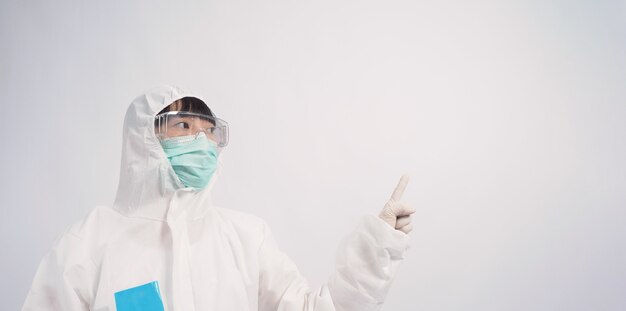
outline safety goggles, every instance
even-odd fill
[[[197,135],[200,133],[205,133],[206,137],[216,142],[218,147],[225,147],[228,143],[228,124],[224,120],[208,115],[184,111],[172,111],[159,114],[155,118],[155,132],[158,138],[162,140],[175,137]]]

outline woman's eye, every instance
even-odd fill
[[[189,129],[190,127],[188,123],[184,122],[180,122],[175,124],[174,123],[174,127],[176,127],[182,129]]]

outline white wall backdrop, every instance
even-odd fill
[[[0,7],[1,183],[1,310],[19,310],[40,259],[64,230],[98,204],[112,204],[118,182],[122,123],[127,104],[147,88],[162,83],[178,85],[202,94],[216,113],[231,124],[231,142],[224,155],[225,169],[216,189],[217,204],[259,215],[270,223],[281,247],[294,259],[313,286],[321,284],[332,271],[334,252],[339,242],[365,213],[378,213],[403,171],[413,176],[404,198],[417,208],[411,247],[383,310],[625,310],[626,302],[626,1],[339,1],[186,1],[3,1]]]

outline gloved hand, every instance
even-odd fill
[[[414,213],[415,209],[411,208],[405,203],[399,202],[407,185],[409,180],[409,175],[403,175],[398,184],[391,197],[382,210],[379,215],[380,218],[394,228],[408,234],[412,229],[411,220],[410,215]]]

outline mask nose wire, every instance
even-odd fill
[[[219,145],[219,142],[218,142],[211,138],[207,129],[203,128],[199,128],[196,132],[195,136],[194,134],[194,139],[197,139],[201,132],[205,134],[205,138],[214,142]]]
[[[205,137],[206,135],[206,131],[202,128],[200,128],[196,131],[194,139],[197,139],[200,134],[201,133],[205,133]],[[207,137],[208,139],[208,136]]]

